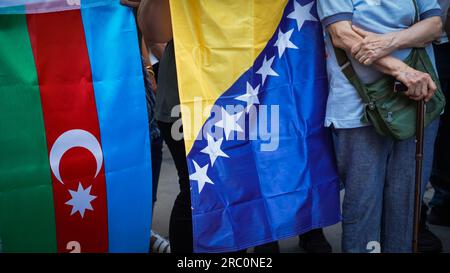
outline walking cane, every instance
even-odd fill
[[[424,141],[424,123],[425,105],[424,100],[420,100],[418,103],[416,127],[416,153],[415,158],[416,162],[415,171],[415,185],[414,208],[414,220],[413,237],[412,244],[414,253],[418,253],[418,240],[419,228],[420,214],[421,204],[422,172],[423,151]]]

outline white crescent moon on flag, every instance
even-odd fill
[[[56,178],[63,184],[59,170],[59,167],[61,159],[66,152],[72,148],[79,147],[84,148],[88,150],[92,153],[95,158],[97,164],[96,169],[95,177],[97,176],[101,169],[103,161],[103,156],[101,146],[96,137],[87,131],[78,129],[74,129],[66,132],[59,136],[53,145],[50,152],[49,158],[51,169]]]

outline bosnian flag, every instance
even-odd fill
[[[143,75],[135,20],[131,10],[120,5],[118,1],[82,0],[0,0],[0,242],[1,252],[147,252],[150,238],[151,216],[151,171],[148,123]]]
[[[194,239],[194,251],[199,252],[225,252],[234,251],[278,240],[337,223],[340,219],[339,184],[330,132],[324,125],[325,111],[328,92],[323,31],[317,16],[316,0],[194,0],[188,1],[170,0],[181,104],[183,126],[190,177]]]

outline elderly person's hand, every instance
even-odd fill
[[[381,58],[389,55],[397,49],[395,41],[395,33],[381,34],[377,34],[367,31],[361,29],[355,26],[352,26],[352,29],[364,39],[352,47],[351,50],[352,57],[356,59],[360,63],[364,65],[369,66]]]
[[[130,8],[135,8],[139,7],[141,0],[120,0],[120,3],[125,6],[132,7]]]
[[[406,65],[401,68],[397,74],[395,75],[396,79],[403,83],[408,89],[405,95],[414,100],[418,101],[424,99],[427,103],[432,97],[437,89],[436,85],[429,74],[416,70]]]
[[[436,16],[421,21],[406,29],[400,31],[384,34],[376,34],[362,29],[352,25],[352,29],[362,40],[352,46],[350,52],[355,59],[362,64],[369,66],[384,57],[388,56],[393,52],[399,49],[403,49],[417,47],[425,47],[440,37],[442,33],[442,21],[440,17]]]

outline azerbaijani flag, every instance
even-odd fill
[[[120,5],[118,1],[80,0],[0,0],[0,252],[148,252],[151,222],[151,171],[148,123],[142,67],[135,20],[131,10]]]
[[[188,1],[170,0],[184,135],[192,189],[191,193],[194,237],[194,251],[199,252],[225,252],[234,251],[278,240],[337,223],[340,219],[339,192],[339,181],[337,175],[330,131],[324,127],[325,110],[328,93],[323,32],[317,17],[316,0],[219,0],[194,0]]]

